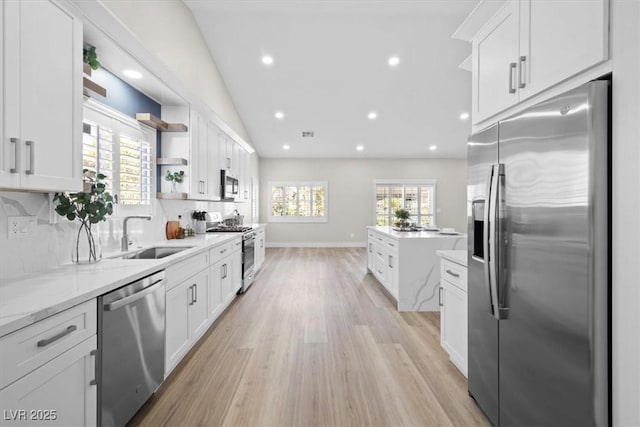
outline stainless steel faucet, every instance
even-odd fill
[[[123,221],[123,233],[121,245],[121,250],[124,251],[128,251],[129,241],[128,242],[127,227],[127,223],[129,219],[134,219],[132,218],[151,220],[151,216],[149,215],[138,215],[134,216],[126,216]]]

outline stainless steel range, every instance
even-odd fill
[[[252,227],[246,226],[235,226],[214,225],[207,227],[207,232],[219,233],[222,232],[229,232],[242,233],[243,242],[242,247],[242,286],[239,293],[243,293],[250,287],[253,282],[254,276],[255,250],[255,232]]]

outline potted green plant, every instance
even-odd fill
[[[172,183],[172,187],[171,192],[176,194],[177,190],[177,184],[182,183],[184,179],[184,170],[173,172],[172,173],[169,169],[165,177],[165,180],[170,182]]]
[[[202,234],[206,233],[206,216],[207,212],[205,211],[195,211],[192,213],[192,217],[195,221],[195,233],[198,234]]]
[[[85,169],[83,172],[85,184],[88,184],[88,190],[76,193],[55,193],[53,200],[56,204],[55,212],[71,221],[77,221],[76,237],[72,252],[72,261],[78,263],[90,263],[99,261],[102,256],[98,228],[97,224],[107,219],[113,212],[113,197],[106,189],[106,185],[104,181],[107,177],[102,174],[96,174]]]
[[[395,214],[396,221],[395,222],[395,226],[401,229],[405,229],[409,227],[409,223],[410,213],[408,210],[401,208],[395,210],[394,214]]]
[[[87,64],[92,70],[96,70],[100,67],[100,63],[97,56],[96,49],[94,46],[89,46],[83,49],[83,62]]]

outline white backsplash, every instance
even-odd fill
[[[76,225],[54,213],[55,224],[50,224],[50,207],[48,194],[38,193],[0,192],[0,281],[38,272],[71,262],[71,252]],[[113,216],[105,222],[99,224],[103,256],[120,250],[122,231],[122,221],[125,215],[151,214],[152,221],[133,219],[128,221],[128,233],[134,247],[148,245],[165,239],[165,225],[168,220],[178,220],[178,215],[182,215],[183,225],[192,224],[191,213],[195,210],[217,211],[222,213],[223,217],[228,216],[236,208],[245,218],[245,222],[252,222],[249,203],[228,203],[193,201],[154,200],[152,207],[137,208],[117,206]],[[37,216],[37,229],[34,237],[8,240],[8,218],[12,216]]]

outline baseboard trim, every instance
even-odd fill
[[[266,247],[269,248],[359,248],[367,246],[366,242],[266,242]]]

